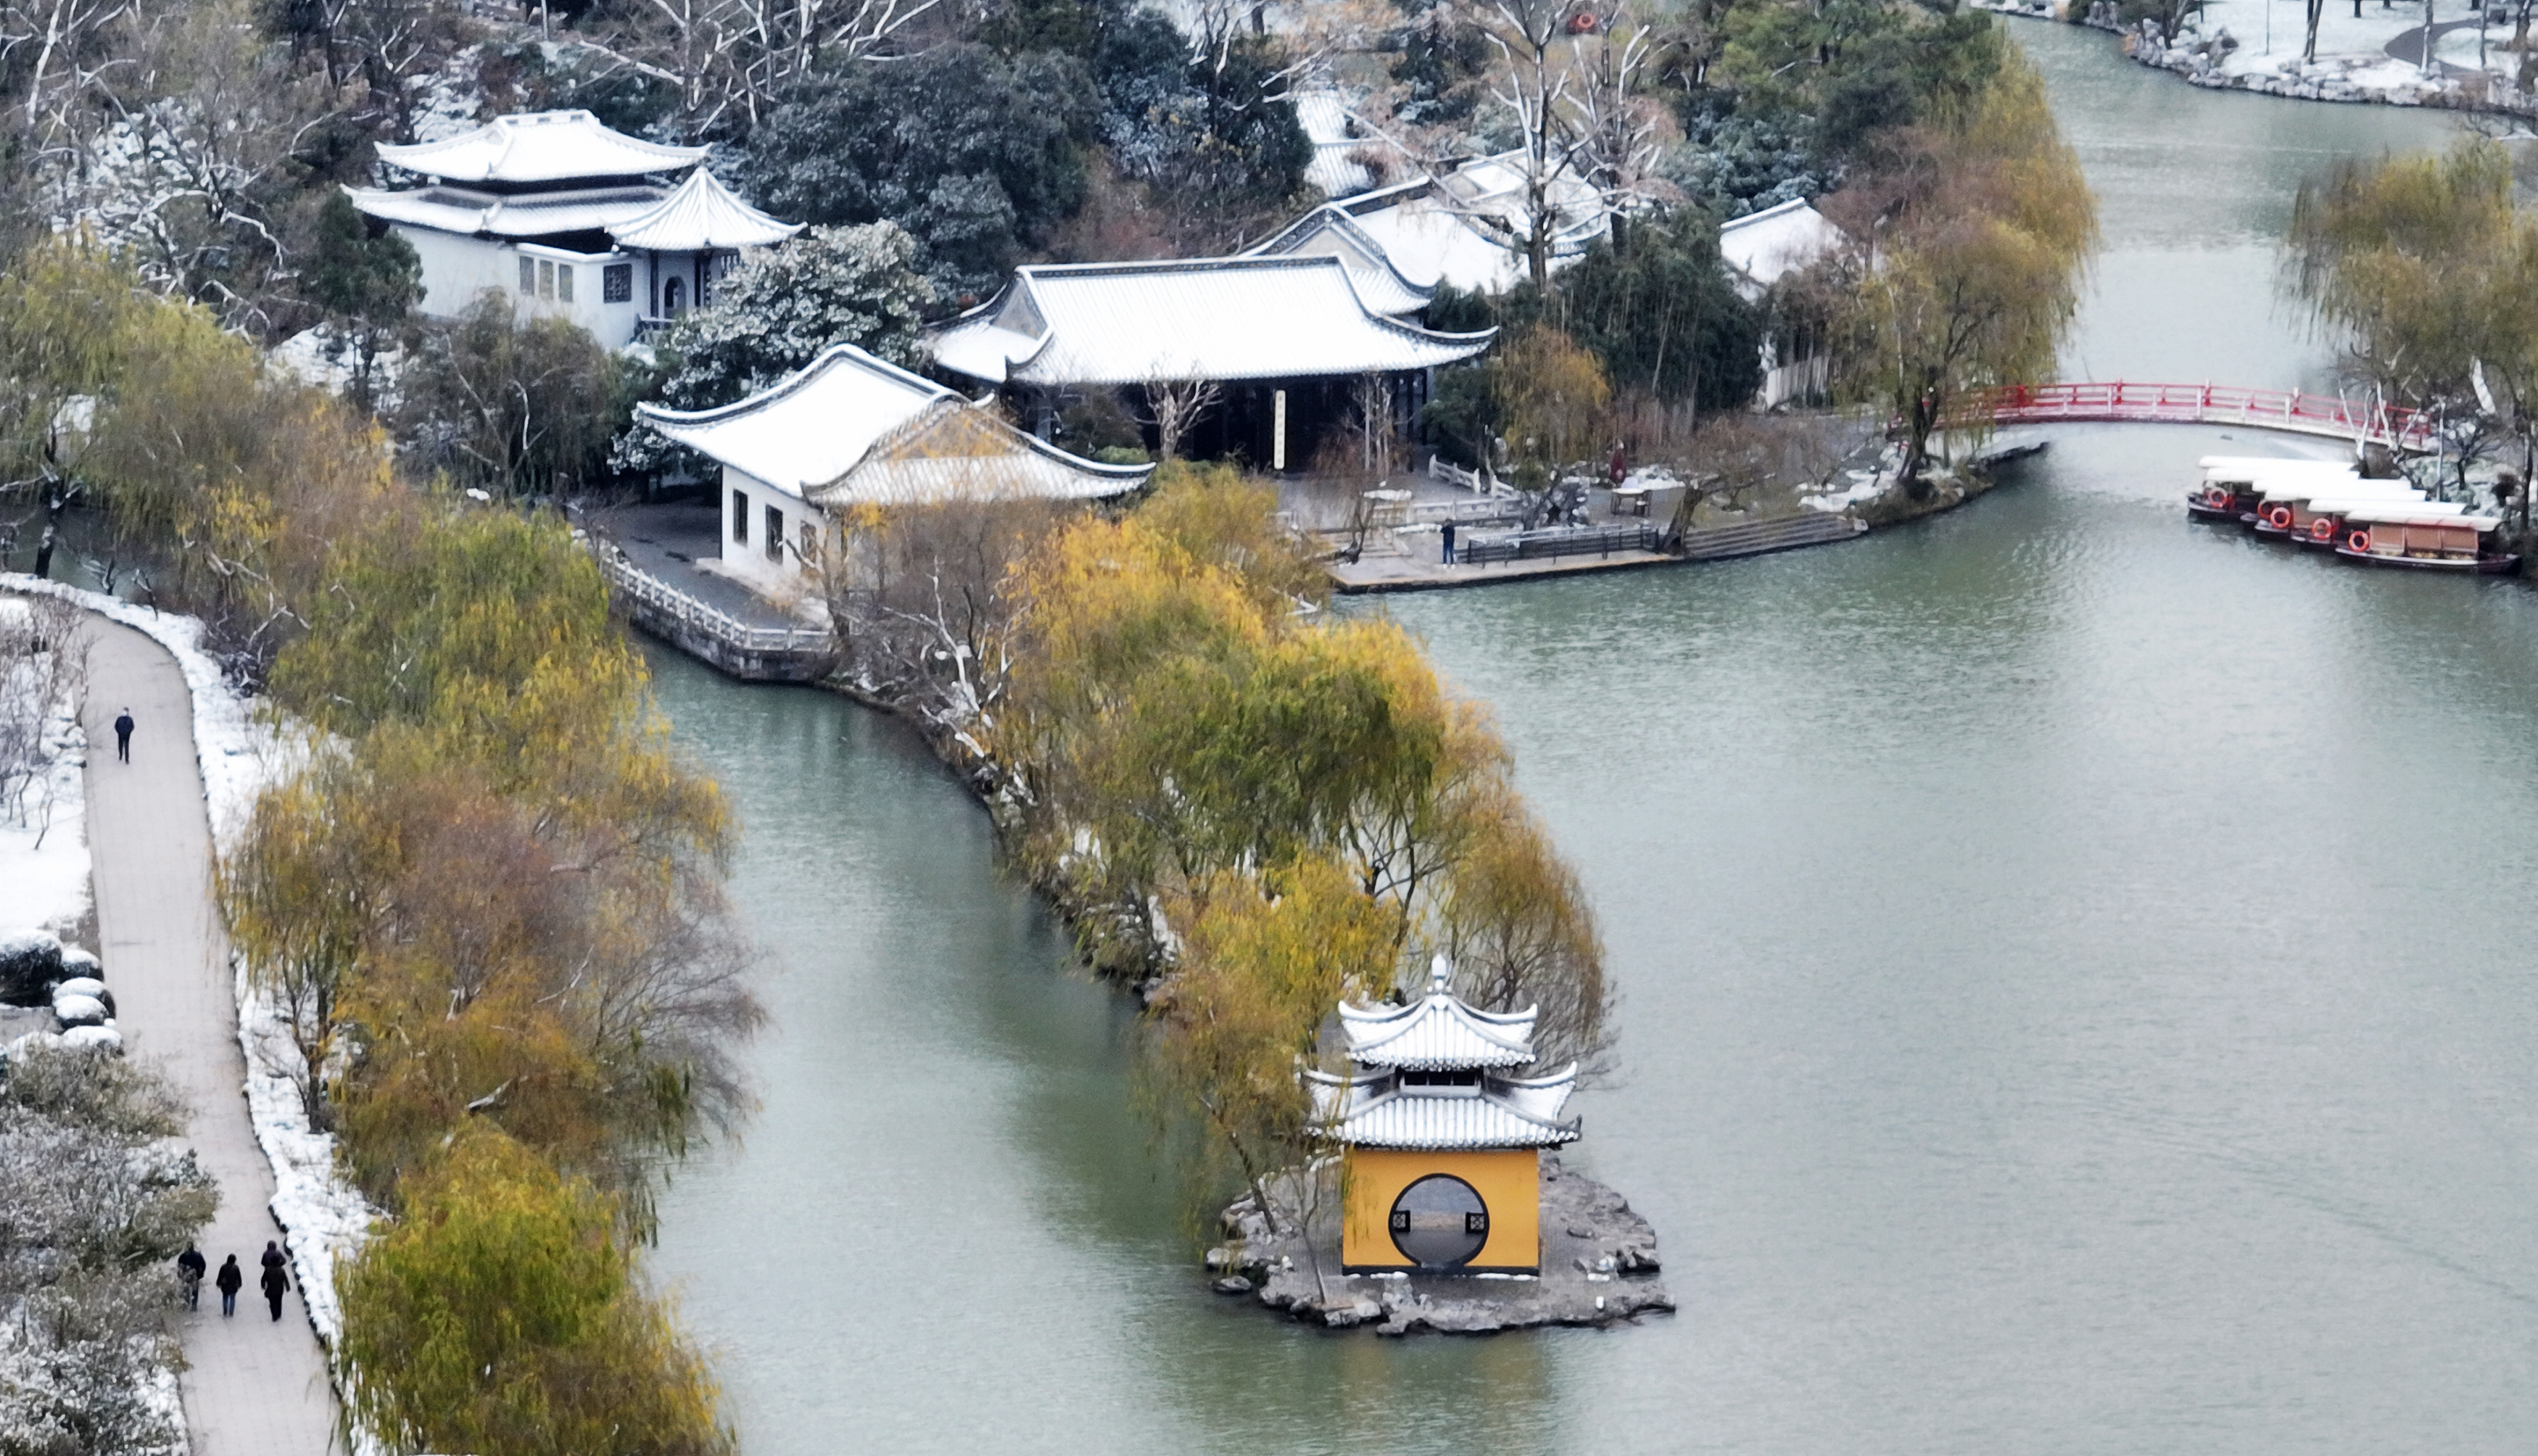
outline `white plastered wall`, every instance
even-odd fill
[[[626,253],[580,254],[562,249],[398,225],[396,231],[414,246],[420,263],[424,296],[420,309],[427,317],[457,318],[486,288],[500,291],[512,301],[516,318],[563,317],[585,329],[603,348],[619,349],[634,340],[644,299],[640,263]],[[521,257],[573,270],[573,298],[568,301],[519,290]],[[620,303],[605,300],[605,268],[613,263],[631,266],[629,298]]]
[[[724,466],[720,505],[723,572],[771,600],[787,604],[806,594],[819,595],[823,586],[816,564],[805,561],[801,548],[805,524],[811,525],[815,542],[830,544],[833,533],[822,509],[735,468]],[[768,510],[772,508],[781,514],[780,555],[768,555]],[[740,539],[735,496],[746,496],[746,540]]]

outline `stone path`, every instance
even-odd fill
[[[227,953],[213,901],[211,836],[186,685],[173,656],[141,632],[99,620],[92,637],[88,705],[87,818],[101,956],[129,1054],[150,1060],[169,1074],[194,1108],[188,1141],[221,1189],[220,1209],[200,1243],[213,1269],[234,1252],[247,1279],[235,1317],[225,1320],[207,1279],[199,1312],[175,1316],[190,1365],[181,1382],[194,1456],[321,1456],[333,1443],[337,1410],[323,1356],[295,1290],[275,1323],[256,1289],[258,1254],[283,1233],[267,1210],[275,1182],[250,1126]],[[137,722],[130,764],[116,761],[112,720],[127,707]]]

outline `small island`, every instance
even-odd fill
[[[1351,1071],[1344,1075],[1306,1070],[1319,1137],[1338,1152],[1283,1174],[1223,1214],[1229,1244],[1208,1254],[1220,1293],[1255,1293],[1262,1304],[1335,1329],[1374,1324],[1379,1334],[1481,1333],[1544,1325],[1603,1325],[1675,1308],[1661,1283],[1653,1229],[1615,1190],[1564,1168],[1555,1151],[1580,1136],[1579,1119],[1561,1116],[1579,1073],[1575,1063],[1544,1077],[1516,1075],[1534,1062],[1534,1010],[1490,1014],[1452,994],[1452,962],[1438,955],[1426,995],[1405,1005],[1337,1007]]]

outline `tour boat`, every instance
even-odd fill
[[[2374,481],[2347,475],[2340,477],[2297,478],[2267,481],[2260,486],[2260,499],[2249,523],[2258,536],[2284,541],[2296,540],[2307,527],[2309,503],[2316,500],[2421,502],[2425,495],[2404,480]]]
[[[2204,474],[2204,485],[2187,495],[2186,503],[2192,519],[2250,523],[2266,487],[2277,482],[2317,480],[2326,484],[2359,480],[2352,466],[2341,462],[2270,457],[2204,456],[2197,462]]]
[[[2357,505],[2345,514],[2346,538],[2336,548],[2338,556],[2377,565],[2485,574],[2509,574],[2518,568],[2520,557],[2503,551],[2496,536],[2503,523],[2501,517],[2438,513],[2401,502]]]
[[[2379,496],[2325,496],[2294,501],[2294,519],[2289,531],[2291,539],[2303,547],[2331,551],[2345,539],[2345,521],[2355,509],[2377,506],[2398,506],[2427,515],[2461,515],[2466,511],[2463,503],[2428,501],[2420,491]]]

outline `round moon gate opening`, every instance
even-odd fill
[[[1391,1238],[1398,1251],[1421,1267],[1442,1269],[1462,1266],[1478,1255],[1488,1239],[1490,1215],[1485,1203],[1470,1183],[1448,1174],[1430,1174],[1409,1184],[1392,1205],[1389,1221]]]

